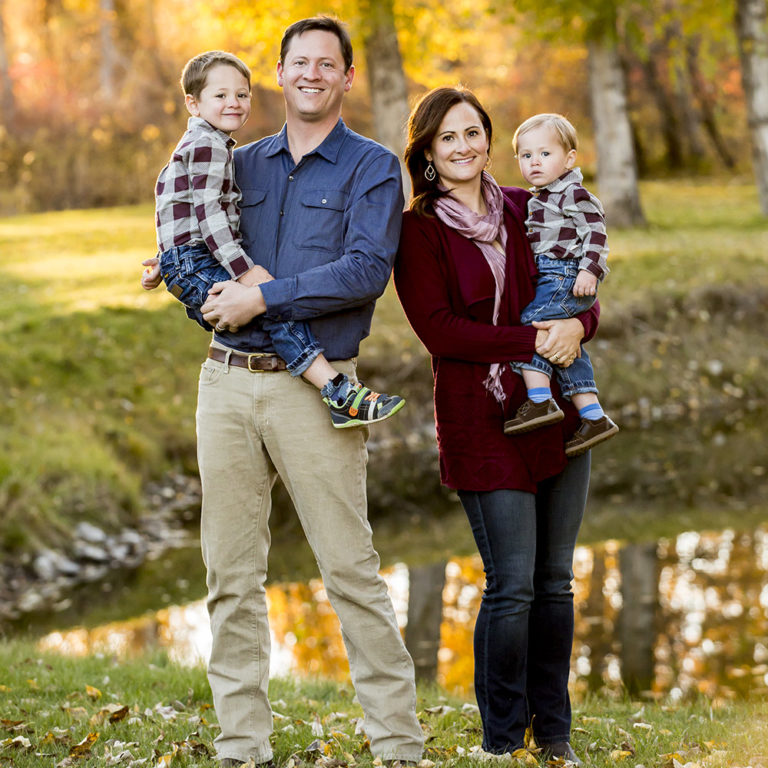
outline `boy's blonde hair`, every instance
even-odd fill
[[[578,149],[578,139],[576,130],[570,122],[562,115],[555,113],[541,113],[533,116],[524,121],[517,129],[514,134],[512,142],[515,154],[518,154],[518,140],[520,136],[529,131],[543,126],[548,125],[555,131],[562,146],[567,152]]]
[[[191,95],[197,99],[205,87],[209,70],[216,65],[224,64],[234,67],[247,79],[249,90],[251,86],[251,73],[249,67],[241,60],[229,52],[213,50],[198,55],[189,60],[182,71],[181,84],[185,95]]]

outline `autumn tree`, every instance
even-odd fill
[[[586,47],[593,123],[597,158],[597,184],[610,226],[626,227],[643,224],[644,219],[640,203],[636,158],[628,109],[624,70],[619,50],[618,13],[622,0],[588,0],[575,4],[567,0],[551,0],[547,3],[540,3],[536,0],[514,0],[513,4],[516,9],[536,19],[539,23],[540,34],[557,43],[578,42]]]
[[[743,85],[746,97],[753,152],[753,162],[762,212],[768,216],[768,32],[766,0],[736,0],[736,26],[738,35]]]
[[[596,15],[587,27],[586,38],[593,122],[597,152],[597,181],[607,220],[611,226],[625,227],[643,224],[644,219],[640,203],[637,168],[628,109],[624,72],[618,46],[617,20],[615,8],[609,5],[601,15]]]
[[[7,127],[13,126],[15,120],[16,108],[13,89],[13,84],[10,75],[4,22],[3,15],[5,4],[3,0],[0,0],[0,100],[1,122]]]
[[[361,21],[375,137],[378,141],[391,150],[402,160],[405,147],[405,127],[409,112],[407,85],[398,41],[393,4],[393,0],[360,0]],[[407,198],[410,192],[408,176],[403,166],[403,180]]]

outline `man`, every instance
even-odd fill
[[[346,30],[333,18],[315,17],[291,24],[284,36],[276,75],[287,106],[282,132],[235,151],[236,180],[242,191],[241,226],[244,247],[256,264],[266,265],[261,286],[249,287],[237,282],[217,283],[201,311],[217,330],[201,374],[197,419],[199,464],[203,487],[201,530],[213,640],[209,677],[221,729],[215,744],[223,765],[236,765],[252,757],[257,764],[271,761],[272,718],[267,692],[269,673],[269,633],[264,588],[270,539],[268,523],[272,487],[278,474],[288,489],[321,572],[327,594],[340,619],[356,692],[365,714],[365,728],[374,754],[384,760],[419,761],[424,741],[416,715],[413,665],[401,639],[373,545],[366,507],[366,429],[333,429],[323,402],[311,386],[281,369],[259,319],[307,320],[334,367],[354,379],[359,342],[368,335],[375,301],[387,284],[398,243],[403,203],[398,161],[387,149],[349,130],[341,119],[342,100],[353,81],[352,47]]]

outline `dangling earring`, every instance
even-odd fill
[[[430,160],[424,172],[424,176],[428,182],[433,182],[437,175],[436,171]]]

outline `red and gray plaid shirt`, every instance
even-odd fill
[[[155,189],[157,246],[161,253],[174,247],[194,243],[204,243],[218,262],[236,279],[254,265],[241,246],[239,227],[240,212],[238,206],[242,194],[235,183],[232,150],[236,141],[201,118],[190,117],[186,131],[172,154],[168,164],[160,172]]]
[[[606,257],[608,252],[604,211],[599,200],[581,185],[583,177],[579,168],[574,168],[545,187],[531,189],[534,195],[528,202],[527,234],[534,254],[558,258],[574,258],[579,260],[579,269],[588,271],[602,280],[608,272]]]

